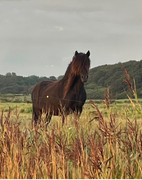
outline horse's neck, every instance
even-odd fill
[[[79,77],[76,77],[73,84],[72,83],[72,87],[76,89],[76,90],[80,90],[80,88],[84,85]]]
[[[64,84],[63,88],[64,90],[64,97],[71,91],[75,90],[75,92],[78,92],[83,85],[83,84],[80,79],[79,77],[72,75],[68,75],[70,76],[67,76],[63,78]]]

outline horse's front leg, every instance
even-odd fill
[[[39,109],[34,107],[33,105],[33,109],[32,120],[32,125],[36,126],[38,121],[40,122],[41,120],[42,110]]]
[[[62,113],[61,117],[62,115],[62,127],[67,121],[67,115],[64,111],[64,113]]]
[[[75,118],[78,120],[80,118],[82,111],[82,107],[77,108],[74,112]]]

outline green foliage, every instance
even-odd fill
[[[49,80],[49,78],[45,77],[31,76],[28,77],[18,76],[14,73],[8,73],[4,76],[5,75],[0,75],[0,94],[10,94],[8,93],[15,94],[30,94],[34,86],[38,83],[45,80]],[[55,78],[54,79],[56,78],[52,76],[50,79],[53,78],[51,79]]]
[[[125,67],[127,70],[129,74],[132,79],[135,79],[137,86],[137,93],[139,98],[141,98],[142,96],[142,60],[140,61],[131,61],[124,63],[120,63],[112,65],[105,65],[93,68],[90,70],[88,82],[86,84],[86,89],[88,94],[88,98],[96,98],[101,99],[103,98],[102,95],[107,87],[109,87],[111,91],[113,97],[111,98],[122,99],[127,98],[128,89],[126,84],[123,82],[125,78],[124,75],[123,71],[123,67]]]
[[[120,63],[112,65],[105,65],[97,67],[91,69],[89,73],[89,77],[88,81],[85,85],[85,86],[87,93],[87,98],[90,99],[102,99],[104,96],[105,89],[109,87],[112,95],[112,98],[117,99],[122,99],[127,98],[128,91],[128,87],[127,86],[123,81],[125,79],[123,71],[123,67],[125,67],[130,75],[130,76],[133,80],[134,78],[137,85],[137,94],[140,99],[142,96],[142,60],[140,61],[129,61],[125,63]],[[8,73],[4,76],[5,75],[0,75],[0,94],[29,94],[31,93],[34,86],[38,83],[45,80],[56,80],[55,76],[50,76],[49,78],[45,77],[31,76],[27,77],[17,76],[16,73],[12,72],[13,73]],[[57,80],[59,80],[64,76],[58,76]]]

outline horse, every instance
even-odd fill
[[[32,96],[33,112],[33,121],[36,125],[39,120],[41,120],[42,113],[46,113],[46,122],[47,126],[51,121],[52,115],[58,116],[62,116],[62,124],[64,124],[65,118],[68,114],[74,113],[78,115],[78,116],[81,115],[82,109],[84,104],[86,100],[86,92],[84,87],[84,83],[88,80],[88,76],[90,65],[90,50],[86,53],[78,53],[78,51],[75,51],[75,53],[72,59],[72,60],[68,66],[66,71],[62,79],[57,81],[53,80],[42,81],[35,86],[32,92]]]

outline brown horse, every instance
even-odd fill
[[[52,115],[62,116],[62,123],[64,123],[64,120],[66,116],[67,115],[74,112],[79,115],[81,114],[83,105],[84,105],[86,98],[86,93],[84,87],[84,82],[86,82],[88,78],[88,74],[90,66],[90,60],[89,58],[90,54],[89,50],[86,54],[84,53],[79,53],[76,51],[74,56],[65,73],[65,74],[61,80],[57,81],[44,81],[36,85],[32,92],[33,114],[33,119],[36,125],[39,118],[40,119],[43,112],[46,113],[46,121],[47,125],[50,122]]]

